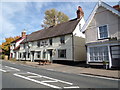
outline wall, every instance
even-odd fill
[[[65,44],[61,44],[60,42],[60,38],[59,37],[55,38],[54,39],[54,43],[55,41],[54,45],[56,48],[57,49],[56,52],[55,57],[54,55],[53,60],[73,60],[72,55],[72,35],[70,34],[71,35],[66,35],[65,38]],[[66,58],[58,58],[58,49],[66,49]]]
[[[106,41],[104,40],[98,40],[98,27],[102,25],[108,25],[108,31],[109,37],[117,37],[120,38],[120,37],[118,37],[118,16],[114,14],[110,11],[109,11],[106,9],[102,7],[99,7],[98,10],[97,10],[95,15],[93,19],[89,25],[86,31],[85,30],[86,38],[86,43],[94,42],[99,41],[97,42],[102,41]]]
[[[16,47],[20,45],[20,43],[26,38],[24,38],[20,39],[20,40],[16,42]]]
[[[11,43],[10,46],[10,58],[15,58],[15,55],[13,50],[14,48],[14,44],[16,43]],[[11,55],[12,53],[12,57]]]
[[[32,46],[31,42],[29,45],[32,47],[28,50],[31,51],[41,51],[41,53],[44,51],[47,51],[49,49],[53,49],[54,54],[52,58],[52,60],[65,60],[74,61],[72,60],[77,61],[82,61],[86,60],[86,56],[85,45],[85,36],[81,31],[80,33],[81,29],[79,28],[79,24],[81,24],[81,28],[82,28],[85,22],[84,19],[84,17],[83,17],[78,24],[73,32],[73,36],[72,34],[66,35],[65,36],[65,44],[61,44],[60,42],[60,38],[59,36],[57,37],[51,38],[53,39],[53,43],[52,47],[50,44],[49,46],[49,39],[43,39],[46,40],[48,45],[44,46],[37,47],[37,41],[34,41],[34,45]],[[66,49],[66,58],[58,58],[58,49]],[[25,51],[23,47],[23,46],[20,48],[20,52],[25,52]],[[72,41],[74,37],[74,42],[72,42]],[[35,57],[36,61],[38,58]],[[41,54],[41,57],[44,55],[42,54]],[[74,47],[74,52],[73,50]],[[40,41],[42,41],[41,39]],[[40,58],[42,59],[44,58]]]
[[[72,60],[73,59],[72,56],[72,36],[70,33],[69,35],[65,35],[65,44],[61,44],[60,41],[60,37],[56,37],[52,38],[53,42],[53,44],[51,45],[49,45],[49,39],[43,39],[46,40],[48,45],[44,46],[42,46],[38,47],[37,45],[37,41],[34,41],[34,43],[32,46],[33,41],[32,43],[29,43],[30,47],[29,51],[37,51],[35,52],[40,51],[41,51],[41,57],[42,57],[42,53],[43,51],[47,51],[49,49],[53,49],[55,51],[55,55],[53,56],[53,60]],[[66,55],[67,53],[66,58],[58,58],[58,49],[66,49]],[[23,44],[21,44],[20,51],[18,52],[25,52],[25,49],[23,48]],[[38,57],[37,59],[35,55],[35,58],[37,61]],[[41,39],[40,41],[42,41]],[[44,58],[40,58],[42,59]]]
[[[86,51],[85,42],[85,38],[81,38],[81,37],[74,36],[74,57],[75,61],[86,61],[87,60],[86,57],[87,57],[86,54],[87,56]]]
[[[77,61],[86,61],[86,56],[87,58],[86,54],[87,56],[86,52],[85,43],[85,36],[81,31],[82,28],[85,23],[84,18],[85,17],[83,17],[76,27],[73,33],[73,39],[74,43],[73,41],[74,45],[73,43],[74,47],[74,60]],[[81,24],[81,29],[79,28],[79,24]]]

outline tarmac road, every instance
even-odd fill
[[[66,73],[60,72],[49,70],[43,69],[38,67],[34,67],[21,64],[9,62],[7,61],[2,61],[2,69],[1,67],[0,72],[2,72],[2,88],[53,88],[58,89],[79,88],[118,88],[118,84],[119,84],[117,79],[110,79],[104,78],[90,77],[85,75],[81,75]]]

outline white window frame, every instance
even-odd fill
[[[65,35],[61,36],[60,37],[60,42],[61,44],[65,44],[65,39]],[[64,40],[61,39],[63,39],[64,37]]]
[[[103,60],[91,60],[90,57],[90,48],[99,47],[107,47],[108,49],[108,62],[110,58],[109,55],[109,46],[105,45],[106,46],[101,45],[99,46],[89,46],[88,49],[88,62],[101,62]],[[104,57],[104,54],[103,55]]]
[[[65,58],[66,60],[67,56],[67,50],[65,49],[58,49],[58,58]],[[61,51],[64,50],[65,52],[65,57],[60,57],[60,55],[59,51]]]
[[[98,39],[105,39],[109,38],[109,29],[108,24],[103,25],[99,26],[97,30],[98,30]],[[99,27],[103,27],[101,26],[107,26],[107,31],[108,37],[104,38],[100,38],[100,32]]]

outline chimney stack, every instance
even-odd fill
[[[26,30],[22,31],[21,35],[22,37],[26,37],[26,31],[24,31]]]
[[[76,11],[77,15],[77,19],[79,19],[84,16],[84,13],[81,7],[82,6],[78,6],[78,10]]]
[[[120,11],[120,5],[119,4],[114,6],[113,7],[113,8],[119,11]]]

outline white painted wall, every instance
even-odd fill
[[[60,38],[58,37],[57,36],[54,40],[55,44],[54,45],[56,48],[56,53],[53,57],[53,60],[73,60],[72,55],[72,35],[70,34],[71,35],[66,35],[65,38],[65,44],[61,44],[60,42]],[[66,58],[58,58],[58,49],[66,49]]]
[[[46,40],[48,44],[49,45],[43,46],[38,47],[37,45],[37,41],[34,41],[34,45],[33,46],[29,44],[30,46],[29,52],[30,51],[41,51],[41,59],[43,59],[42,56],[43,58],[42,53],[42,52],[48,49],[53,49],[55,51],[55,55],[53,55],[53,60],[72,60],[73,59],[72,56],[72,35],[71,34],[69,35],[65,35],[65,44],[61,44],[60,41],[60,37],[56,37],[52,38],[53,42],[52,46],[50,45],[49,44],[49,39],[46,39]],[[58,58],[58,49],[66,49],[66,58]],[[20,51],[18,52],[25,52],[25,49],[23,48],[23,44],[21,44]],[[36,56],[33,58],[37,60],[38,59]],[[49,58],[49,54],[47,57]]]
[[[23,38],[19,40],[16,43],[12,43],[10,44],[10,55],[11,55],[11,52],[13,54],[13,57],[12,58],[15,58],[18,59],[18,51],[13,51],[16,47],[18,47],[20,44],[25,38]],[[15,57],[15,52],[16,52],[16,57]],[[15,44],[15,47],[14,47],[14,44]],[[10,57],[11,57],[11,56]]]
[[[85,38],[85,35],[81,32],[82,28],[85,23],[84,17],[82,17],[82,18],[78,24],[73,32],[73,35],[80,37]],[[79,26],[79,25],[81,24],[81,30]]]
[[[79,61],[86,60],[85,57],[86,53],[85,52],[85,45],[84,41],[85,35],[80,31],[82,28],[85,22],[84,19],[84,17],[83,17],[76,27],[74,31],[73,32],[73,37],[72,34],[66,35],[65,36],[65,44],[61,44],[60,42],[60,38],[59,36],[57,37],[52,38],[53,42],[52,46],[50,45],[49,44],[49,39],[44,39],[47,41],[48,45],[44,46],[42,46],[38,47],[37,45],[37,41],[32,42],[34,43],[32,47],[32,44],[31,43],[29,44],[30,48],[29,51],[41,51],[41,59],[44,59],[42,58],[43,56],[43,51],[47,51],[47,49],[53,49],[54,54],[52,58],[54,60],[66,60],[73,61],[73,57],[75,57],[74,59],[75,61]],[[66,49],[66,58],[58,58],[58,49]],[[25,52],[25,48],[24,50],[23,45],[21,45],[19,53],[20,52]],[[46,57],[50,58],[48,52]],[[75,51],[73,55],[73,48],[74,46]],[[79,29],[79,24],[81,24],[81,29]],[[35,55],[34,59],[36,60],[38,59]],[[72,38],[74,38],[74,42],[72,42]],[[41,39],[40,41],[42,41]],[[74,55],[76,56],[73,56]]]
[[[86,57],[87,57],[86,53],[85,42],[85,35],[81,32],[82,28],[85,23],[84,17],[83,17],[78,24],[75,29],[73,33],[73,36],[74,40],[73,38],[74,44],[74,60],[77,61],[86,61]],[[81,23],[81,29],[80,29],[79,25],[80,26]]]
[[[20,39],[22,40],[17,41],[15,47],[16,45],[16,47],[20,45],[20,44],[25,38]]]

